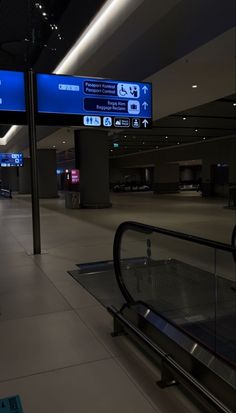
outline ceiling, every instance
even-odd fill
[[[137,152],[143,150],[157,149],[163,147],[185,144],[192,142],[197,142],[214,138],[227,136],[235,134],[236,128],[236,106],[232,105],[236,102],[236,94],[227,97],[183,112],[177,113],[161,119],[154,122],[153,129],[148,131],[144,134],[141,132],[137,133],[131,132],[127,132],[120,134],[114,134],[110,140],[110,152],[111,156]],[[117,149],[112,146],[114,142],[118,142],[120,146]]]
[[[179,144],[233,134],[236,128],[235,119],[236,108],[232,105],[235,101],[235,0],[207,0],[124,0],[116,2],[122,6],[120,12],[110,18],[90,44],[65,72],[72,74],[113,78],[143,80],[153,82],[153,106],[154,122],[153,129],[145,132],[136,130],[110,131],[110,157],[159,147]],[[85,4],[76,0],[56,2],[52,0],[42,2],[52,13],[59,30],[44,31],[40,32],[47,47],[41,44],[32,56],[36,71],[49,71],[55,68],[104,3],[104,1],[87,0]],[[39,148],[56,148],[60,159],[73,159],[73,126],[68,128],[48,127],[39,127],[37,131]],[[5,149],[10,150],[27,150],[27,128],[21,128]],[[4,3],[15,4],[14,0],[2,0],[0,6],[10,13],[10,7]],[[16,21],[15,32],[23,34],[19,18],[13,17]],[[6,132],[4,125],[0,131],[0,136]],[[119,148],[113,148],[113,143],[120,143]],[[194,83],[198,83],[198,88],[192,89]],[[0,44],[2,37],[2,33],[0,28]],[[60,32],[61,40],[57,39]],[[8,33],[9,40],[12,31]]]
[[[78,34],[82,33],[88,23],[106,0],[86,0],[86,5],[82,2],[67,0],[0,0],[0,65],[1,69],[16,70],[24,70],[30,67],[37,67],[37,71],[51,72],[58,63],[63,57],[77,38]],[[76,13],[71,14],[71,10],[75,11],[76,5]],[[69,20],[71,23],[69,27]]]
[[[14,70],[23,71],[33,67],[35,71],[42,72],[52,72],[74,43],[78,37],[85,29],[91,20],[105,2],[105,0],[86,0],[86,3],[75,0],[0,0],[0,69]],[[0,138],[3,137],[10,127],[9,125],[0,125]]]
[[[164,147],[179,145],[194,142],[203,142],[211,139],[229,136],[233,135],[236,130],[236,104],[236,94],[228,97],[175,114],[166,117],[154,122],[153,129],[149,130],[144,133],[143,131],[121,131],[119,134],[112,131],[109,134],[109,149],[111,158],[141,151],[152,150],[158,149]],[[74,163],[74,127],[60,129],[39,141],[38,148],[53,148],[57,149],[58,164],[65,164],[68,166]],[[114,143],[119,145],[119,147],[114,147]]]

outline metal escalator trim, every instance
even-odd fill
[[[215,374],[216,374],[229,385],[236,389],[236,366],[224,359],[194,337],[189,334],[179,326],[176,325],[160,314],[159,314],[148,305],[140,301],[131,307],[133,307],[137,313],[143,317],[149,323],[154,327],[162,332],[169,338],[174,341],[184,350],[210,369]],[[225,374],[221,374],[223,370]]]
[[[172,368],[182,377],[184,381],[186,381],[192,385],[196,389],[197,389],[200,394],[209,401],[212,405],[223,413],[232,413],[232,411],[230,410],[204,386],[200,383],[190,374],[184,369],[170,356],[166,353],[150,339],[140,330],[129,321],[115,308],[115,307],[111,306],[106,309],[116,318],[135,335],[142,341],[156,354],[166,361],[169,365]]]
[[[209,347],[206,343],[202,341],[197,337],[196,337],[181,326],[169,319],[164,315],[160,313],[157,312],[154,307],[140,300],[135,302],[135,305],[138,306],[140,305],[147,309],[149,309],[158,317],[159,317],[164,320],[170,325],[174,328],[181,332],[184,336],[187,336],[190,340],[194,340],[198,344],[205,349],[205,351],[209,353],[214,354],[214,356],[221,360],[225,363],[227,367],[235,370],[236,368],[236,364],[232,361],[224,357],[219,354],[213,349]],[[143,312],[138,309],[137,313],[138,311],[143,317]],[[145,316],[145,318],[149,321],[147,316]]]

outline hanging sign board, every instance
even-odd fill
[[[89,127],[118,128],[127,128],[142,129],[151,128],[152,124],[152,85],[148,83],[120,81],[96,78],[96,79],[81,77],[59,75],[43,74],[36,74],[37,100],[37,123],[61,124],[71,124]]]
[[[26,124],[26,114],[25,91],[25,80],[23,72],[0,70],[0,123],[11,124]]]

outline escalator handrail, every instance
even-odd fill
[[[231,245],[203,238],[188,234],[153,226],[132,221],[125,221],[119,225],[116,231],[114,239],[113,248],[113,252],[114,268],[117,282],[123,295],[127,302],[127,303],[131,304],[135,302],[131,295],[127,289],[123,277],[121,267],[121,242],[124,231],[131,230],[149,234],[154,232],[180,239],[215,249],[232,253],[234,259],[236,262],[236,226],[234,227],[232,237]]]

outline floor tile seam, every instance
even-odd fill
[[[43,317],[55,314],[72,313],[74,312],[73,308],[69,308],[71,309],[60,310],[49,312],[42,313],[38,314],[30,315],[32,316],[27,316],[16,318],[10,318],[2,319],[1,321],[1,315],[0,318],[0,327],[2,323],[12,322],[17,321],[26,320],[39,317]]]
[[[13,377],[6,379],[0,380],[0,387],[1,385],[1,384],[8,383],[13,381],[27,379],[33,377],[47,374],[54,373],[69,369],[88,365],[105,361],[113,360],[113,358],[111,357],[103,357],[96,359],[92,360],[84,361],[80,363],[69,364],[65,366],[60,367],[53,369],[39,371],[31,374],[20,376]]]
[[[77,285],[84,290],[84,292],[90,296],[93,300],[96,300],[97,304],[104,308],[105,308],[107,307],[100,302],[102,301],[99,301],[95,294],[94,294],[90,292],[81,284],[74,278],[71,275],[71,278],[76,282],[76,286]],[[78,307],[73,308],[76,310],[82,309],[83,307],[80,308]],[[90,305],[93,306],[97,305],[95,304]],[[90,306],[89,306],[87,306],[83,308],[90,307]]]
[[[5,219],[3,223],[3,224],[7,229],[9,231],[13,238],[17,243],[23,250],[27,255],[27,251],[24,246],[18,239],[15,233],[11,228],[11,226],[9,226],[5,223]]]
[[[7,268],[9,269],[10,266],[10,270],[15,270],[20,267],[20,268],[25,267],[29,268],[30,266],[32,269],[33,265],[31,264],[34,264],[29,256],[23,252],[23,257],[26,258],[28,257],[29,258],[29,262],[20,264],[12,264],[6,263]],[[0,252],[0,264],[2,264],[1,261],[1,255],[5,255],[6,254]],[[10,252],[12,253],[8,253],[12,256],[13,254],[17,254],[19,253]],[[18,257],[14,257],[15,259],[20,258]]]
[[[35,261],[35,264],[37,268],[41,271],[45,279],[49,280],[48,281],[51,285],[51,286],[55,288],[55,289],[58,293],[69,306],[71,310],[74,310],[73,306],[72,306],[68,300],[58,288],[53,282],[47,275],[45,271],[43,270],[45,269],[42,269],[37,261]],[[67,271],[64,272],[67,273]]]
[[[74,242],[69,243],[70,244],[76,244],[77,247],[78,245],[78,251],[79,253],[79,248],[95,247],[99,246],[108,246],[110,247],[112,245],[114,237],[112,240],[105,242],[99,242],[99,238],[97,242],[90,243],[80,244],[79,245]],[[54,249],[55,250],[61,248],[65,245],[67,245],[68,247],[68,243],[67,243],[63,244],[59,245],[61,246],[51,247],[47,247],[47,249],[48,253],[52,253]],[[65,259],[67,258],[67,257],[63,255],[63,256],[61,255],[59,256]]]
[[[47,278],[48,278],[50,282],[60,294],[69,305],[71,310],[76,312],[77,309],[84,309],[96,306],[96,304],[91,304],[85,305],[81,307],[74,307],[67,299],[60,290],[58,286],[45,274]],[[94,299],[95,297],[88,292],[83,286],[79,284],[79,288],[80,286],[85,292],[87,294],[93,298]],[[59,281],[59,283],[62,282],[62,283],[67,282],[66,280],[64,281]],[[68,280],[73,279],[71,276]],[[77,283],[74,285],[78,285],[78,283]]]
[[[51,208],[48,206],[44,205],[43,208],[47,209],[52,210],[58,214],[60,215],[62,214],[68,218],[72,218],[73,222],[75,219],[78,223],[78,217],[81,221],[82,220],[83,224],[85,222],[87,222],[83,220],[84,215],[83,213],[84,211],[78,216],[74,214],[72,216],[71,211],[67,211],[66,209],[62,209],[56,210],[55,208]],[[89,220],[89,225],[94,225],[96,227],[100,228],[101,226],[96,223],[92,222],[92,224]],[[78,212],[77,210],[76,212]],[[102,227],[103,229],[103,226]]]
[[[38,261],[32,261],[36,264],[35,265],[39,270],[43,278],[46,279],[57,292],[61,297],[65,303],[69,306],[70,310],[72,310],[74,309],[70,303],[66,298],[56,286],[52,281],[47,275],[37,262]],[[59,312],[61,311],[57,311],[55,312]],[[66,271],[65,272],[66,274]]]
[[[110,355],[111,357],[109,358],[114,359],[116,358],[116,356],[112,350],[110,349],[108,345],[104,343],[104,341],[100,338],[98,334],[96,334],[92,327],[86,323],[86,322],[80,315],[76,310],[76,313],[78,317],[80,320],[92,334],[96,339],[104,348]],[[100,305],[102,308],[101,304]],[[111,332],[112,334],[112,331]]]
[[[18,204],[20,204],[22,203],[26,205],[24,206],[25,208],[27,204],[27,206],[30,211],[30,218],[31,216],[31,204],[32,206],[31,196],[27,197],[29,198],[25,198],[17,197],[13,198],[13,201],[18,202]],[[48,208],[41,204],[43,203],[41,202],[40,209],[45,209],[50,211],[50,208]],[[53,209],[53,212],[57,212],[57,211]],[[42,199],[38,200],[40,201],[42,201]],[[43,210],[42,212],[44,212]]]
[[[157,413],[162,413],[161,411],[151,399],[141,386],[132,376],[120,361],[120,356],[116,356],[113,360],[119,366],[129,379],[134,385],[139,392],[140,393],[141,393],[143,397],[151,406],[155,411]],[[146,367],[147,369],[149,368],[147,367]]]
[[[75,263],[74,265],[74,260],[72,259],[63,257],[59,254],[54,254],[50,253],[48,248],[45,250],[48,251],[44,254],[39,254],[40,258],[43,255],[45,255],[51,258],[52,259],[59,259],[71,261],[70,264],[71,265],[77,266],[76,265]],[[40,267],[41,268],[40,264],[37,260],[33,260],[33,262],[37,263]],[[33,258],[39,256],[37,255],[35,256],[33,253],[31,256]]]

